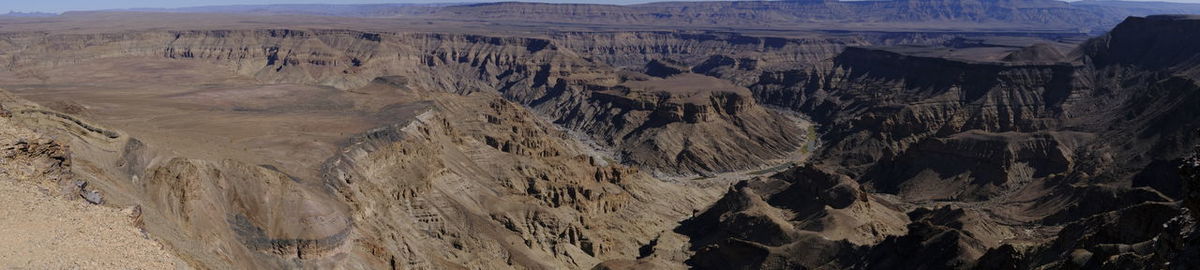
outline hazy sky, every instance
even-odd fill
[[[473,2],[496,2],[485,0],[0,0],[5,3],[0,6],[0,14],[6,8],[11,11],[28,12],[36,11],[45,12],[59,12],[77,10],[117,9],[134,8],[168,8],[198,6],[215,5],[275,4],[283,4],[287,3],[302,4],[311,3],[334,4],[394,3],[450,3]],[[546,0],[542,1],[532,0],[523,0],[521,1],[542,2],[598,3],[615,4],[627,4],[634,3],[655,2],[655,0]],[[1181,2],[1200,3],[1200,0],[1168,0],[1174,2]]]

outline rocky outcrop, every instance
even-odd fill
[[[58,195],[69,195],[77,193],[78,189],[74,182],[74,175],[70,170],[71,163],[69,147],[52,140],[31,134],[17,137],[5,137],[0,150],[0,157],[8,167],[0,172],[0,177],[13,181],[33,183],[48,191],[52,191]]]
[[[692,237],[691,247],[697,251],[690,264],[697,267],[721,269],[728,268],[746,269],[758,267],[781,268],[806,267],[846,267],[855,263],[853,258],[861,255],[860,245],[872,245],[891,235],[903,234],[908,220],[902,213],[900,207],[887,199],[866,193],[850,178],[813,167],[798,167],[769,177],[740,182],[732,187],[727,194],[708,209],[684,223],[678,230]]]
[[[907,234],[890,237],[872,248],[866,256],[866,260],[857,266],[866,269],[887,269],[898,267],[909,269],[958,269],[969,268],[987,249],[1013,233],[1010,229],[1000,226],[989,220],[980,212],[947,206],[935,209],[921,208],[907,213],[912,222],[907,225]]]

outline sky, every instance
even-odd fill
[[[359,4],[382,3],[451,3],[474,2],[495,2],[486,0],[0,0],[0,14],[6,7],[9,11],[26,12],[50,12],[57,13],[65,11],[140,8],[170,8],[200,6],[223,5],[285,4]],[[626,4],[652,2],[666,0],[520,0],[522,1],[582,3]],[[1200,0],[1166,0],[1174,2],[1200,3]],[[693,1],[706,1],[704,0],[689,0]]]

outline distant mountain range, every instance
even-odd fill
[[[282,15],[306,15],[385,18],[394,17],[424,18],[443,20],[477,20],[519,22],[543,22],[604,25],[653,25],[721,27],[794,28],[821,28],[825,25],[833,25],[839,28],[894,26],[918,29],[937,28],[1009,29],[1071,31],[1098,33],[1110,28],[1129,16],[1144,16],[1156,14],[1200,14],[1200,4],[1156,2],[1100,1],[1067,2],[1048,0],[916,0],[870,1],[793,0],[785,1],[664,2],[632,5],[562,4],[513,2],[466,4],[374,4],[352,5],[263,5],[213,6],[170,9],[139,9],[134,11],[204,13],[228,13]]]
[[[122,10],[124,11],[161,12],[200,13],[223,13],[277,15],[306,15],[352,17],[387,17],[426,14],[441,8],[458,5],[466,5],[470,3],[450,3],[446,4],[289,4],[267,5],[232,5],[177,8],[146,8]]]
[[[53,13],[35,12],[19,12],[11,11],[5,14],[0,14],[0,17],[51,17],[58,15]]]

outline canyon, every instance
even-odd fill
[[[53,17],[0,17],[0,176],[4,194],[24,192],[96,215],[125,242],[135,242],[144,268],[259,269],[944,269],[1110,268],[1183,269],[1198,262],[1196,156],[1200,133],[1200,17],[1151,13],[1200,13],[1196,5],[1156,2],[958,1],[884,1],[672,2],[624,6],[533,3],[226,7],[155,10],[71,12]]]

